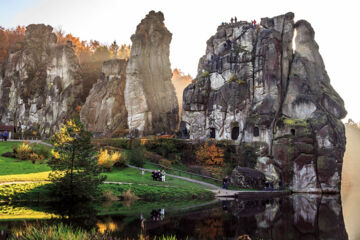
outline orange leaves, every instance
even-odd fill
[[[82,108],[82,106],[78,105],[77,105],[75,109],[77,113],[81,113],[80,112]]]
[[[212,143],[210,145],[207,141],[204,146],[200,146],[200,147],[196,152],[196,157],[199,164],[206,165],[215,165],[222,166],[224,163],[224,149],[220,148],[221,147],[216,147],[216,145]]]

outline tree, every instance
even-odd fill
[[[109,51],[110,49],[111,57],[114,59],[118,58],[117,57],[118,52],[119,48],[119,47],[116,42],[115,40],[110,46]]]
[[[127,46],[126,44],[122,44],[124,45],[121,45],[120,50],[119,48],[118,55],[117,53],[119,59],[127,59],[125,60],[129,59],[130,55],[130,46]]]
[[[91,137],[91,133],[84,130],[84,127],[79,120],[69,120],[51,139],[54,146],[52,153],[53,157],[49,162],[50,167],[52,168],[53,172],[49,174],[49,178],[55,184],[51,184],[51,192],[57,199],[65,201],[76,200],[90,200],[95,199],[98,193],[98,185],[102,183],[105,179],[105,177],[99,177],[100,169],[97,164],[97,160],[93,146],[90,141]]]
[[[199,163],[205,165],[212,166],[210,165],[215,165],[222,166],[224,163],[224,149],[217,147],[213,143],[209,145],[207,141],[204,146],[200,146],[199,148],[196,152],[196,157]]]

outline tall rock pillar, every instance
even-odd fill
[[[178,124],[179,119],[178,114],[178,102],[176,96],[174,87],[171,81],[172,74],[170,66],[169,55],[169,46],[171,41],[172,35],[164,25],[164,17],[162,13],[151,11],[141,22],[137,27],[136,32],[131,38],[132,42],[131,54],[126,71],[125,103],[128,114],[128,124],[131,135],[140,136],[152,134],[166,134],[174,132]]]

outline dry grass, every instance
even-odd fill
[[[139,199],[139,197],[135,195],[135,194],[131,192],[131,189],[129,189],[125,192],[121,194],[123,195],[121,195],[124,201],[135,201]]]
[[[103,196],[106,201],[118,201],[119,199],[112,191],[108,190],[107,190],[103,192]]]

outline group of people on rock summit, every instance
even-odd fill
[[[235,17],[237,16],[233,17],[230,19],[230,23],[233,24],[233,23],[237,23],[237,17]],[[255,19],[251,21],[252,26],[256,26],[257,23]],[[225,25],[225,22],[222,22],[222,25]]]
[[[7,141],[7,140],[9,136],[9,135],[8,131],[1,132],[0,130],[0,137],[1,141]]]
[[[163,169],[162,171],[158,170],[154,170],[153,172],[152,170],[152,177],[154,181],[160,181],[165,182],[165,172]]]

